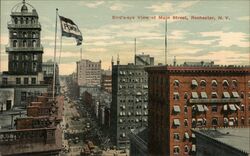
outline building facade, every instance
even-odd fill
[[[24,102],[27,97],[34,93],[40,93],[46,91],[47,87],[44,83],[42,68],[42,60],[43,48],[40,41],[41,26],[38,19],[38,15],[35,9],[29,4],[24,2],[18,4],[12,9],[11,14],[11,20],[8,25],[9,33],[9,43],[5,50],[8,54],[8,71],[4,72],[1,77],[0,84],[1,88],[19,88],[15,90],[15,105],[24,105],[28,104]],[[30,91],[25,91],[28,89]]]
[[[95,85],[100,85],[101,77],[101,61],[97,62],[91,62],[93,61],[83,59],[77,62],[77,82],[78,86]]]
[[[222,66],[217,66],[213,65],[205,66],[192,66],[184,65],[182,66],[163,66],[151,67],[145,68],[149,75],[149,135],[150,133],[148,146],[150,155],[190,155],[195,153],[195,135],[192,135],[191,128],[225,127],[232,127],[245,126],[249,125],[250,109],[250,67]]]
[[[108,71],[103,71],[101,77],[101,89],[110,93],[112,93],[112,74],[110,70],[106,70]]]
[[[118,60],[116,65],[112,65],[112,92],[111,117],[111,129],[113,142],[117,145],[118,148],[129,148],[129,139],[128,135],[131,129],[136,129],[147,125],[148,107],[148,76],[144,69],[144,67],[149,64],[143,65],[132,64],[124,65],[120,65]]]

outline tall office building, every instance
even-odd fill
[[[136,129],[147,125],[148,107],[148,76],[144,69],[145,66],[154,64],[151,62],[144,62],[144,64],[136,64],[120,65],[119,59],[116,66],[112,64],[112,92],[111,117],[111,133],[113,141],[120,149],[129,147],[129,140],[128,135],[131,129]],[[146,59],[152,61],[154,59]],[[137,58],[138,56],[134,57]]]
[[[5,50],[8,54],[8,71],[2,73],[1,87],[8,88],[15,88],[15,105],[23,105],[29,96],[34,96],[39,93],[47,91],[47,86],[43,84],[44,79],[42,69],[42,60],[43,48],[40,42],[41,26],[38,19],[39,19],[38,15],[34,7],[23,0],[23,2],[16,5],[12,8],[11,13],[11,20],[8,24],[9,34],[9,43]]]
[[[250,67],[222,66],[217,66],[212,63],[208,64],[204,63],[192,65],[187,63],[181,66],[159,66],[145,68],[149,76],[149,121],[148,125],[149,131],[149,139],[148,148],[150,155],[190,155],[195,154],[196,147],[195,144],[195,135],[191,133],[191,128],[195,128],[200,129],[212,127],[241,127],[249,125],[250,119]]]
[[[78,61],[77,64],[77,80],[78,86],[96,85],[100,85],[101,79],[101,61],[97,62],[93,62],[89,60],[81,59],[83,60]]]

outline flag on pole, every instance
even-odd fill
[[[76,24],[70,19],[66,18],[62,16],[59,16],[61,24],[62,36],[70,37],[74,37],[76,39],[77,43],[77,45],[81,45],[82,43],[82,36],[81,32]]]

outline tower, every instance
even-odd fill
[[[9,70],[9,74],[14,75],[34,75],[38,73],[38,72],[42,72],[42,60],[43,48],[40,42],[40,38],[41,26],[38,20],[39,18],[37,13],[34,7],[23,0],[23,2],[16,6],[12,8],[11,15],[11,20],[8,25],[9,33],[9,44],[6,48],[6,52],[8,53],[9,64],[8,65]],[[33,10],[29,11],[28,6]]]

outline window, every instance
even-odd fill
[[[244,92],[241,92],[241,97],[243,100],[244,96]]]
[[[22,19],[21,17],[20,22],[22,25],[24,21],[23,22],[23,18]]]
[[[13,32],[12,36],[15,37],[17,37],[17,32]]]
[[[180,139],[179,133],[174,133],[174,139],[175,141],[179,141]]]
[[[201,92],[201,98],[203,99],[207,99],[207,95],[206,92]]]
[[[196,127],[197,125],[197,127],[201,127],[203,124],[203,119],[197,119]]]
[[[36,78],[31,78],[31,84],[36,84]]]
[[[27,17],[25,20],[26,25],[27,24],[28,24],[29,19]]]
[[[188,99],[188,93],[186,91],[184,94],[184,99]]]
[[[217,87],[218,84],[216,80],[212,80],[212,87]]]
[[[195,128],[196,126],[196,121],[193,117],[192,122],[192,128]]]
[[[35,63],[33,63],[33,72],[36,72],[37,70],[37,64]]]
[[[24,78],[24,84],[29,84],[29,80],[26,76],[26,78]]]
[[[223,92],[223,98],[230,98],[230,94],[227,92]]]
[[[187,127],[188,127],[188,120],[186,119],[184,119],[184,126]]]
[[[218,124],[218,118],[212,118],[212,126],[217,126]]]
[[[179,146],[174,146],[173,153],[175,154],[179,154],[180,153],[180,149]]]
[[[206,87],[206,81],[205,80],[201,80],[200,85],[202,87]]]
[[[175,114],[180,113],[180,106],[175,105],[174,107],[173,105],[173,109],[174,113],[177,113]]]
[[[191,87],[194,88],[198,86],[198,85],[197,81],[193,79],[191,83]]]
[[[175,100],[179,100],[179,93],[178,92],[174,92],[174,96],[173,99]]]
[[[236,80],[232,80],[232,86],[233,88],[237,87],[237,81]]]
[[[21,92],[21,101],[26,101],[26,92]]]
[[[23,42],[23,47],[27,47],[27,41],[25,39]]]
[[[180,126],[180,122],[179,119],[174,119],[174,123],[173,121],[175,127],[176,127]]]
[[[188,145],[185,145],[184,148],[184,152],[187,153],[189,152],[189,148]]]
[[[188,132],[185,132],[184,135],[185,140],[188,140],[190,138]]]
[[[184,113],[187,114],[188,112],[188,108],[185,104],[184,109]]]
[[[227,80],[223,80],[223,85],[224,87],[228,87],[229,85],[228,81]]]
[[[34,54],[33,56],[33,60],[36,61],[37,59],[37,54]]]
[[[211,106],[212,108],[212,112],[217,112],[217,105],[213,105]]]
[[[23,37],[27,38],[25,37],[27,37],[27,33],[25,32],[23,32]]]
[[[32,32],[32,38],[36,38],[36,33],[34,32]]]
[[[13,47],[17,47],[17,40],[14,40],[13,43]]]
[[[18,19],[16,17],[14,20],[15,25],[16,24],[18,24]]]
[[[194,99],[198,99],[198,95],[197,92],[193,92],[191,93],[192,95],[193,100]]]
[[[241,104],[241,111],[244,111],[245,109],[245,108],[244,104]]]
[[[21,84],[21,78],[16,78],[16,84]]]
[[[179,81],[178,80],[174,80],[174,85],[175,87],[179,87]]]
[[[240,98],[239,94],[237,93],[239,92],[232,92],[233,98]]]
[[[32,46],[35,47],[36,47],[36,40],[33,40],[32,42]]]
[[[211,94],[211,98],[218,98],[218,96],[217,92],[212,92]]]

